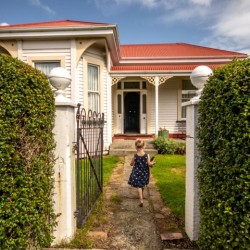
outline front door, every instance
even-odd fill
[[[139,133],[140,131],[140,123],[139,125],[140,117],[140,92],[124,92],[124,133]]]

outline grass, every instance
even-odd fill
[[[175,215],[184,219],[185,209],[185,155],[157,155],[155,158],[156,163],[152,169],[152,173],[162,197],[162,198],[165,203],[171,210]]]
[[[120,161],[119,157],[109,156],[104,156],[103,161],[103,180],[104,186],[106,186],[109,180],[113,170],[118,162]]]
[[[77,229],[75,234],[73,238],[69,243],[68,240],[64,240],[59,244],[55,247],[66,248],[81,248],[85,249],[88,248],[90,249],[94,247],[94,244],[88,236],[88,231],[93,227],[99,227],[103,225],[107,224],[107,213],[108,209],[106,204],[104,204],[104,200],[102,195],[97,202],[95,207],[94,209],[88,218],[83,228]],[[113,170],[116,166],[116,164],[120,161],[120,157],[108,156],[104,156],[103,159],[103,182],[105,187],[107,185]],[[119,197],[113,197],[113,199],[115,203],[119,202]]]

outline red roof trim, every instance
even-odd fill
[[[192,70],[199,65],[206,65],[211,68],[215,68],[226,64],[235,57],[240,58],[248,58],[247,54],[223,50],[195,45],[183,43],[153,44],[142,44],[120,45],[118,40],[117,43],[117,47],[111,43],[111,54],[119,56],[119,49],[120,47],[121,55],[120,62],[114,60],[115,65],[111,67],[111,71],[119,72],[126,71],[132,72],[147,71],[151,71]],[[76,29],[95,29],[92,27],[101,28],[105,28],[110,26],[115,27],[115,31],[109,35],[117,36],[115,32],[117,28],[116,25],[104,23],[88,22],[69,20],[58,20],[60,21],[41,22],[24,24],[20,24],[4,26],[0,26],[1,33],[14,32],[21,30],[22,31],[40,31],[40,29],[46,29],[56,31],[65,28],[64,30]]]
[[[112,66],[111,69],[112,72],[131,71],[131,72],[150,71],[175,71],[184,70],[191,71],[198,66],[200,66],[201,64],[201,63],[197,64],[189,64],[183,65],[185,64],[179,65],[143,65],[125,66]],[[205,65],[211,68],[212,69],[214,69],[218,67],[224,66],[226,64],[209,64],[205,63],[207,64],[202,64],[203,65]]]
[[[4,29],[19,28],[33,28],[50,27],[70,27],[70,26],[74,27],[79,26],[79,27],[90,26],[98,26],[111,25],[106,23],[87,22],[71,20],[57,20],[59,21],[41,22],[32,23],[24,24],[16,24],[12,25],[0,26],[0,29]]]

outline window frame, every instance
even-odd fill
[[[178,111],[179,109],[178,116],[178,120],[181,121],[186,121],[186,116],[183,115],[183,113],[184,111],[186,115],[185,109],[186,111],[186,107],[184,107],[183,108],[182,103],[187,102],[191,99],[196,95],[196,91],[198,90],[192,83],[190,79],[184,78],[186,79],[181,79],[179,86],[179,105]],[[183,89],[184,83],[185,81],[189,83],[187,84],[191,84],[192,87],[187,89]],[[189,95],[188,97],[184,97],[183,95]]]
[[[87,63],[87,69],[88,75],[87,80],[88,78],[87,84],[88,108],[88,109],[96,112],[99,113],[101,109],[101,100],[100,83],[100,65],[95,64],[91,63]],[[89,73],[89,67],[93,67],[97,69],[97,83],[95,83],[97,86],[97,90],[92,89],[88,88],[90,87],[89,82],[90,82]],[[97,107],[97,110],[95,110],[95,108],[91,106],[90,101],[90,95],[93,95],[94,99],[94,103],[96,101],[96,97],[98,97],[97,99],[97,103],[93,104],[95,105],[92,105]]]
[[[33,62],[34,66],[34,68],[38,69],[39,70],[41,71],[48,76],[49,76],[49,72],[48,74],[44,72],[40,69],[37,68],[36,65],[36,64],[40,64],[38,63],[43,64],[58,63],[58,66],[55,67],[61,67],[61,62],[59,61],[54,61],[56,60],[50,61],[46,61],[48,60],[44,61],[35,61]],[[54,66],[52,69],[55,68]]]
[[[61,56],[29,56],[27,59],[27,63],[35,68],[35,63],[40,62],[60,62],[60,67],[66,68],[65,67],[65,57]]]

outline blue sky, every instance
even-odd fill
[[[121,44],[169,43],[176,43],[181,42],[235,51],[244,52],[250,54],[250,0],[5,0],[1,1],[0,16],[0,25],[36,22],[60,20],[68,19],[72,20],[87,21],[117,24]]]

